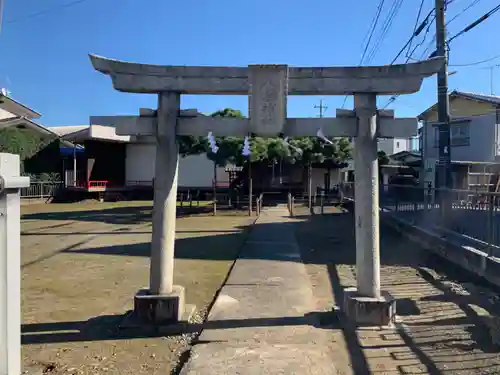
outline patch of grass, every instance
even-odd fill
[[[183,337],[143,337],[139,334],[129,337],[117,333],[116,328],[126,310],[132,309],[134,293],[149,284],[149,251],[151,236],[151,220],[111,220],[112,214],[102,217],[110,219],[78,220],[80,216],[91,215],[90,207],[117,212],[131,210],[130,202],[86,205],[79,210],[71,211],[66,207],[60,207],[56,214],[66,215],[69,219],[55,218],[24,220],[22,224],[22,265],[23,361],[25,370],[37,369],[50,364],[52,374],[77,374],[100,373],[139,374],[167,373],[175,367],[180,356],[188,347],[188,342]],[[177,219],[177,232],[174,282],[186,288],[186,302],[197,305],[197,316],[203,316],[223,282],[246,237],[246,229],[255,219],[250,217],[194,216]],[[142,210],[144,202],[138,203],[135,210]]]

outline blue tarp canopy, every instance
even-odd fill
[[[74,151],[76,153],[82,153],[85,151],[84,147],[80,146],[75,147],[75,149],[71,148],[73,147],[60,147],[60,153],[63,155],[73,155]]]

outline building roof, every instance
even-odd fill
[[[449,95],[450,101],[456,98],[460,98],[479,102],[491,104],[493,106],[500,106],[500,96],[498,96],[468,92],[463,91],[453,90]],[[432,112],[437,111],[437,102],[435,104],[428,108],[423,112],[416,117],[420,120],[425,120]]]
[[[16,116],[23,117],[30,119],[37,119],[41,117],[39,113],[20,103],[11,98],[0,93],[0,108],[5,110],[11,113]]]
[[[113,126],[97,125],[83,125],[79,126],[64,126],[52,127],[51,130],[60,135],[63,139],[74,142],[83,142],[87,140],[96,140],[114,142],[130,142],[130,136],[124,136],[116,135],[116,130]]]
[[[50,127],[50,130],[62,137],[69,134],[74,133],[81,130],[87,129],[90,125],[78,125],[74,126],[56,126]]]
[[[416,152],[408,151],[405,150],[389,155],[386,156],[393,159],[401,159],[405,157],[410,156],[417,158],[421,158],[421,156],[420,154]]]
[[[35,122],[28,118],[20,116],[15,116],[17,117],[12,117],[4,119],[0,119],[0,128],[15,127],[23,127],[39,132],[43,134],[50,135],[57,137],[57,138],[61,138],[60,136],[49,128],[43,126]],[[70,142],[63,139],[61,139],[61,145],[72,148],[75,146]]]

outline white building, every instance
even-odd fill
[[[71,126],[51,127],[50,129],[65,139],[80,143],[97,142],[108,149],[110,153],[118,153],[120,157],[115,164],[111,162],[105,172],[102,168],[95,170],[99,163],[106,164],[107,160],[91,154],[87,156],[94,160],[92,167],[87,162],[87,171],[84,170],[84,163],[80,163],[77,167],[77,179],[79,183],[93,181],[107,181],[114,177],[112,184],[124,187],[141,186],[151,186],[155,175],[155,155],[156,149],[154,140],[148,137],[117,136],[114,127],[97,125],[87,125],[83,126]],[[179,165],[179,174],[178,187],[183,188],[207,188],[213,185],[214,165],[212,161],[207,158],[206,154],[200,154],[180,158]],[[218,184],[227,182],[227,174],[223,167],[217,167],[217,174]],[[66,171],[67,181],[72,179],[74,167],[69,165]],[[114,173],[113,169],[123,168],[123,173]],[[80,173],[87,175],[79,178]],[[93,176],[94,172],[98,175]]]
[[[411,140],[406,138],[390,138],[385,139],[378,139],[378,151],[384,151],[387,156],[391,155],[396,154],[403,151],[410,151],[411,147]]]

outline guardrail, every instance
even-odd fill
[[[381,213],[393,215],[422,228],[446,230],[489,245],[491,255],[500,256],[500,193],[469,190],[431,188],[402,185],[380,185],[379,202]],[[343,186],[343,192],[354,199],[353,190],[351,186]],[[440,202],[442,198],[445,203],[441,208]]]
[[[60,181],[31,181],[29,187],[23,188],[20,189],[20,195],[22,199],[48,198],[53,197],[58,190],[64,188],[64,182]]]

